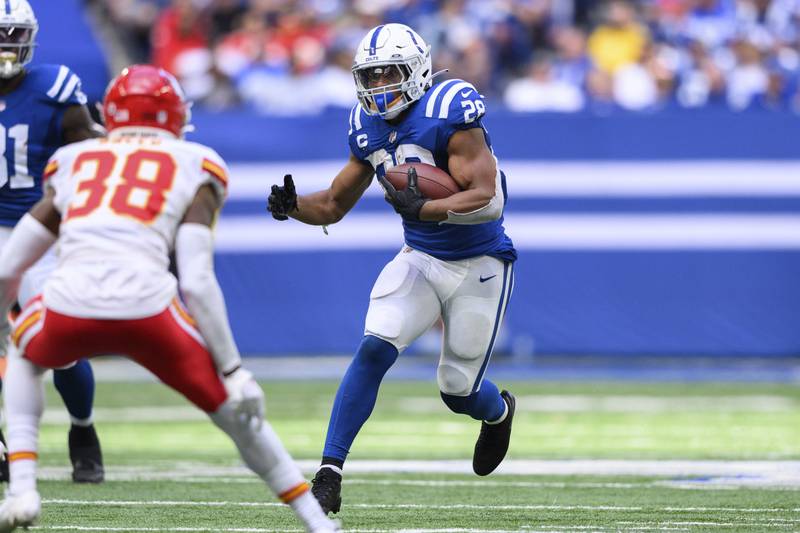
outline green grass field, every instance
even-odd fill
[[[352,449],[340,517],[346,529],[377,531],[398,530],[579,531],[800,531],[800,387],[738,384],[505,383],[518,397],[518,411],[506,473],[483,478],[464,473],[464,462],[437,463],[433,460],[469,460],[479,424],[448,412],[440,400],[434,383],[386,382],[375,412]],[[151,383],[99,383],[96,415],[107,464],[108,481],[101,486],[76,486],[67,481],[66,422],[59,399],[48,385],[49,406],[42,432],[42,494],[46,504],[39,529],[55,531],[251,531],[298,530],[298,523],[237,460],[233,446],[207,421],[167,388]],[[268,417],[296,459],[316,460],[321,449],[336,382],[265,383]],[[450,466],[452,473],[419,473],[419,469]],[[373,459],[418,461],[368,463]]]

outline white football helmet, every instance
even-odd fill
[[[406,25],[393,23],[378,26],[370,31],[359,44],[352,69],[357,89],[357,96],[365,111],[371,115],[379,115],[386,119],[395,118],[403,110],[422,97],[427,89],[431,86],[433,77],[431,55],[431,49],[417,33]]]
[[[12,78],[21,72],[24,66],[32,60],[34,52],[35,40],[39,26],[33,10],[27,0],[0,0],[0,78]]]

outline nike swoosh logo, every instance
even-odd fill
[[[483,283],[496,277],[498,275],[493,275],[485,278],[482,276],[480,276],[480,283]]]
[[[460,93],[463,99],[464,98],[466,97],[473,92],[472,88],[467,90],[463,91]]]

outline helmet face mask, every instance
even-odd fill
[[[38,23],[32,9],[26,0],[16,0],[9,3],[9,10],[4,12],[0,9],[0,78],[8,79],[18,75],[33,58],[36,35],[38,31]]]
[[[358,94],[368,112],[375,114],[387,114],[399,106],[406,107],[411,104],[405,93],[409,88],[410,70],[406,64],[390,64],[381,65],[369,65],[359,69],[355,69],[353,73],[355,78]]]
[[[421,98],[432,82],[430,47],[410,27],[400,24],[386,24],[371,30],[361,42],[355,56],[352,70],[356,86],[358,99],[366,112],[390,120],[396,117],[405,109]]]

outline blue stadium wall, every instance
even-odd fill
[[[800,353],[800,127],[795,115],[759,112],[738,114],[707,109],[702,112],[665,111],[648,115],[515,115],[498,110],[486,122],[509,181],[510,200],[505,214],[508,231],[520,250],[515,289],[499,349],[511,353],[582,354],[749,355],[780,356]],[[347,113],[331,112],[322,117],[270,118],[240,113],[196,113],[193,139],[212,145],[232,164],[232,193],[219,224],[217,266],[240,347],[249,354],[349,353],[358,345],[372,281],[403,244],[399,223],[374,184],[351,215],[325,233],[319,228],[273,221],[265,211],[266,190],[287,172],[293,172],[302,193],[325,187],[346,157]]]
[[[734,113],[724,109],[685,110],[669,109],[635,115],[609,109],[574,115],[515,115],[490,104],[487,124],[509,183],[508,230],[520,250],[515,288],[499,347],[503,352],[560,354],[783,355],[800,354],[800,122],[795,114],[761,111]],[[217,267],[239,345],[248,354],[349,353],[358,345],[372,282],[402,244],[399,222],[374,184],[354,212],[324,235],[320,229],[270,220],[264,208],[267,189],[286,172],[293,172],[302,193],[326,186],[346,156],[347,112],[330,112],[320,117],[266,118],[246,110],[221,113],[196,111],[193,119],[198,131],[189,138],[215,147],[232,165],[231,195],[219,224]],[[41,24],[35,61],[64,63],[80,74],[91,100],[100,98],[109,77],[101,49],[84,14],[80,0],[32,0]],[[435,349],[435,335],[418,349]]]

